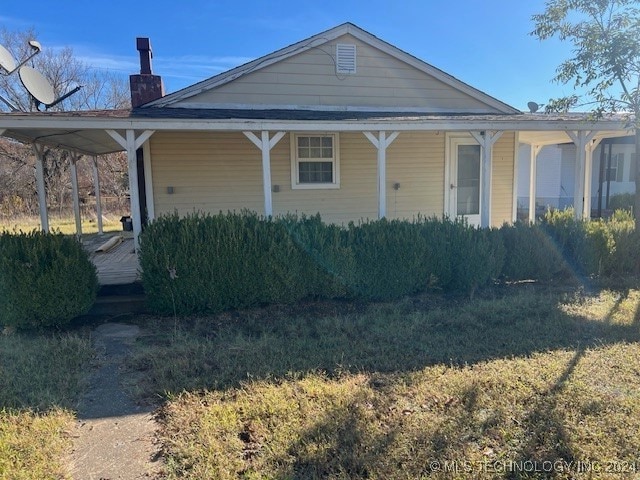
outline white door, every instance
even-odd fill
[[[480,215],[482,194],[480,181],[481,175],[481,146],[471,137],[451,137],[449,147],[450,181],[449,190],[450,194],[449,201],[449,213],[450,217],[464,218],[469,225],[480,226]]]

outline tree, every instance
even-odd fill
[[[37,69],[51,82],[57,99],[77,85],[84,85],[81,90],[53,107],[57,111],[109,109],[125,108],[129,106],[129,93],[126,79],[107,72],[93,69],[75,57],[72,49],[68,47],[56,50],[48,49],[45,44],[41,53],[30,60],[29,65]],[[0,139],[0,214],[10,214],[22,207],[22,213],[32,213],[36,204],[34,200],[35,185],[33,153],[30,145],[25,145],[5,139]],[[43,159],[44,175],[49,205],[58,207],[61,211],[70,198],[70,186],[69,177],[70,153],[58,149],[45,148]],[[37,111],[36,104],[22,85],[16,72],[9,76],[0,75],[0,94],[19,110],[26,112]],[[27,57],[31,51],[28,42],[38,37],[33,30],[15,31],[0,28],[0,42],[18,61]],[[115,169],[117,177],[121,177],[120,172],[125,171],[122,155],[114,155],[106,161],[100,162],[104,186],[112,188],[111,194],[122,194],[122,178],[111,181]],[[80,181],[90,185],[91,169],[86,166],[79,168]],[[7,105],[0,102],[0,111],[10,111]]]
[[[530,34],[542,40],[557,37],[562,41],[570,41],[573,47],[573,57],[566,60],[558,66],[554,80],[566,84],[572,82],[575,89],[585,90],[583,95],[574,94],[567,97],[550,100],[546,107],[547,111],[566,111],[574,107],[588,105],[596,116],[601,117],[607,113],[627,113],[630,128],[635,128],[635,138],[636,192],[634,210],[636,228],[640,228],[640,128],[640,39],[640,11],[637,0],[548,0],[544,13],[532,16],[536,28]]]

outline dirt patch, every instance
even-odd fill
[[[153,416],[154,407],[138,405],[123,388],[123,362],[132,344],[141,332],[138,326],[111,323],[107,323],[96,328],[94,335],[94,344],[98,354],[98,365],[91,377],[89,387],[78,408],[78,416],[73,433],[74,447],[70,460],[70,469],[73,478],[77,480],[130,480],[156,478],[160,475],[162,468],[156,436],[157,425]]]

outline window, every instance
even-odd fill
[[[304,189],[323,188],[339,188],[338,134],[294,134],[291,148],[292,168],[292,188]]]
[[[606,177],[607,181],[620,182],[624,181],[624,153],[617,153],[612,155],[611,160],[611,168],[607,168],[607,172]],[[604,165],[608,165],[608,158],[606,164]]]

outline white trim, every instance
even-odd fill
[[[16,132],[22,129],[51,129],[63,135],[65,130],[106,130],[123,138],[115,131],[128,129],[141,130],[215,131],[261,131],[261,130],[314,132],[321,131],[377,131],[381,130],[414,131],[440,131],[467,132],[473,130],[497,130],[529,132],[534,131],[559,132],[576,131],[597,131],[605,137],[617,132],[631,132],[625,121],[609,121],[589,122],[582,118],[571,120],[540,120],[522,115],[502,117],[498,115],[478,116],[437,116],[432,118],[399,120],[395,119],[382,120],[377,119],[342,121],[267,120],[225,119],[221,120],[201,119],[167,118],[146,119],[63,116],[26,115],[0,114],[0,128],[6,127]],[[123,144],[116,140],[124,149]]]
[[[147,140],[142,144],[143,154],[143,159],[145,183],[146,200],[148,221],[153,221],[155,218],[155,209],[153,189],[153,178],[151,160],[150,142]]]
[[[405,52],[350,23],[345,23],[262,57],[169,95],[148,103],[144,107],[166,106],[208,91],[232,81],[244,75],[254,72],[298,54],[327,43],[347,34],[439,80],[449,86],[464,93],[481,102],[503,113],[520,113],[515,108],[461,81],[441,70]]]
[[[290,133],[290,152],[291,174],[291,188],[294,190],[311,190],[336,189],[340,189],[340,141],[339,134],[334,132],[307,132],[303,133],[295,132]],[[333,182],[329,183],[299,183],[299,162],[304,160],[298,159],[297,152],[297,138],[300,136],[321,136],[333,138],[333,159],[310,159],[309,161],[331,161],[333,165]]]
[[[482,146],[474,137],[471,132],[461,132],[451,133],[447,132],[445,135],[445,182],[444,190],[445,194],[445,216],[454,219],[459,217],[457,214],[457,201],[454,201],[453,194],[458,185],[453,184],[456,180],[457,170],[457,149],[452,147],[454,143],[456,145],[480,145],[481,149],[480,180],[482,179],[482,169],[484,168],[482,162]],[[483,201],[482,181],[480,181],[480,205],[480,209],[478,214],[462,216],[472,225],[480,226],[482,205]]]

